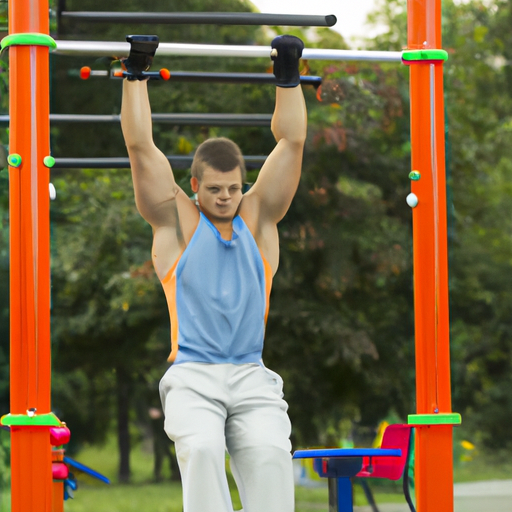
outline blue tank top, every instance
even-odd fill
[[[215,226],[201,212],[199,222],[193,237],[173,268],[162,282],[169,306],[171,321],[171,335],[173,350],[169,359],[176,364],[187,362],[220,363],[261,363],[262,352],[272,275],[270,267],[262,255],[251,233],[240,216],[234,217],[232,239],[228,241],[223,239]]]

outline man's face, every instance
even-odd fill
[[[243,196],[242,187],[241,171],[239,165],[230,172],[221,172],[209,167],[205,168],[200,182],[192,178],[192,185],[193,191],[197,193],[198,201],[202,212],[212,221],[223,221],[232,220],[235,216]]]

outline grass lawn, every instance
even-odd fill
[[[65,512],[182,512],[181,489],[180,484],[169,480],[170,474],[168,468],[163,468],[166,481],[159,483],[152,482],[152,455],[150,447],[142,444],[132,451],[131,463],[132,469],[132,481],[129,485],[117,483],[117,452],[113,439],[104,447],[89,447],[83,450],[73,458],[110,478],[113,484],[108,485],[89,479],[79,478],[79,488],[75,494],[75,499],[66,501]],[[456,465],[454,476],[455,482],[502,479],[512,478],[512,464],[507,457],[499,458],[476,456],[473,461]],[[296,512],[315,512],[327,510],[327,483],[323,480],[320,487],[296,487]],[[388,482],[382,481],[371,481],[371,487],[377,503],[404,503],[400,488],[401,482]],[[0,490],[0,512],[8,512],[10,508],[9,489],[4,486]],[[354,489],[356,505],[367,505],[361,486],[355,485]],[[237,493],[232,484],[232,495],[235,510],[241,508]]]
[[[159,483],[138,484],[126,485],[115,485],[108,487],[82,487],[76,495],[76,499],[66,501],[65,506],[66,512],[162,512],[181,512],[182,508],[180,484],[174,482],[168,483]],[[328,509],[327,486],[320,488],[312,488],[296,487],[296,512],[316,512]],[[378,503],[391,502],[398,502],[402,499],[400,495],[390,495],[380,493],[376,495]],[[358,493],[356,488],[356,504],[361,505],[366,504],[362,493]],[[240,509],[240,504],[235,493],[233,493],[233,501],[235,510]]]

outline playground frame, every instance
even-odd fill
[[[95,55],[126,55],[130,47],[125,43],[92,43],[65,41],[55,43],[49,36],[49,0],[9,0],[10,153],[9,157],[11,357],[10,387],[11,413],[2,418],[2,424],[11,426],[12,512],[48,512],[53,509],[50,433],[49,426],[61,424],[51,412],[50,289],[49,183],[51,163],[49,137],[49,54],[52,49],[63,54],[76,53]],[[410,66],[411,139],[411,198],[413,225],[416,373],[416,413],[408,421],[417,428],[415,469],[417,508],[419,512],[451,512],[453,508],[452,428],[461,418],[451,411],[449,343],[445,157],[442,42],[441,37],[441,0],[408,0],[408,36],[406,52],[356,52],[336,50],[304,50],[304,58],[356,60],[402,61]],[[178,55],[269,57],[269,47],[214,47],[210,45],[172,45],[161,44],[158,53]]]

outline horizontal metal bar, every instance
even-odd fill
[[[213,45],[199,44],[169,43],[160,43],[156,53],[159,56],[190,56],[219,57],[270,58],[270,46]],[[57,40],[57,48],[54,53],[66,55],[89,55],[97,57],[107,56],[112,57],[119,57],[128,56],[130,49],[129,43],[125,42],[90,41],[79,41]],[[302,59],[319,60],[360,61],[389,62],[401,62],[402,52],[366,51],[305,48],[302,54]]]
[[[260,25],[305,26],[331,27],[336,24],[337,20],[335,15],[303,15],[243,12],[177,12],[173,13],[159,12],[103,12],[63,11],[59,14],[61,18],[92,22],[101,22],[116,23],[131,22],[153,24],[208,24],[231,25]]]
[[[154,113],[152,117],[153,122],[164,123],[183,126],[269,126],[272,118],[272,114],[176,114]],[[120,123],[120,115],[98,115],[76,114],[55,114],[50,114],[50,123]],[[9,124],[9,115],[0,115],[0,124]]]
[[[173,81],[197,83],[207,82],[216,83],[232,83],[269,84],[275,84],[276,80],[275,75],[268,73],[234,73],[186,72],[171,72],[169,80]],[[311,76],[305,75],[300,77],[301,84],[318,86],[321,85],[322,79],[320,76]]]
[[[170,72],[169,78],[164,78],[164,80],[193,83],[210,83],[249,84],[276,84],[276,79],[274,75],[270,73],[227,73],[205,72]],[[319,76],[313,76],[305,75],[300,77],[300,83],[303,85],[312,85],[316,87],[320,86],[323,79]],[[162,79],[160,72],[143,72],[142,75],[152,79]],[[124,72],[123,76],[130,76]]]
[[[130,163],[129,158],[121,157],[119,158],[56,158],[53,169],[59,168],[74,169],[117,169],[130,168]],[[176,169],[186,169],[190,168],[194,156],[167,156],[168,162]],[[247,169],[258,169],[266,161],[267,156],[243,156]]]

